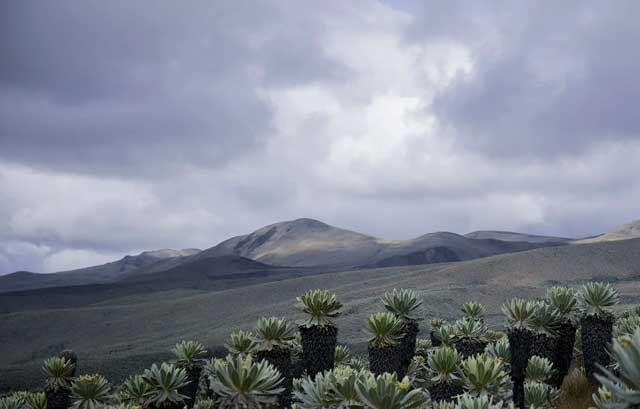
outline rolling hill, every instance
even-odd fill
[[[42,274],[19,272],[0,277],[0,293],[43,288],[116,283],[122,281],[135,281],[137,277],[178,270],[184,270],[198,260],[202,260],[199,265],[205,265],[222,256],[242,257],[273,266],[303,268],[320,268],[328,270],[413,265],[460,261],[542,247],[564,245],[568,243],[566,239],[502,232],[476,232],[466,236],[447,232],[430,233],[410,240],[386,240],[335,227],[313,219],[304,218],[266,226],[246,235],[234,237],[203,251],[197,249],[148,251],[135,256],[128,256],[108,264],[52,274]]]
[[[50,274],[44,274],[22,271],[0,276],[0,293],[40,288],[83,285],[87,284],[110,283],[126,277],[133,272],[152,266],[163,261],[172,260],[181,260],[201,252],[197,249],[186,249],[182,250],[162,249],[163,250],[146,251],[134,256],[128,255],[119,260],[101,265]]]
[[[386,289],[403,287],[416,289],[425,300],[424,318],[441,317],[449,319],[457,317],[459,308],[464,301],[476,300],[488,306],[488,323],[494,326],[503,324],[499,305],[512,296],[531,297],[542,295],[545,287],[557,283],[579,285],[588,280],[603,279],[614,282],[621,292],[624,304],[640,303],[640,239],[545,248],[454,263],[342,271],[293,278],[223,289],[191,290],[165,290],[152,293],[141,293],[110,299],[74,308],[19,311],[0,315],[0,378],[5,389],[13,385],[26,385],[39,381],[38,368],[42,359],[64,348],[72,348],[80,354],[82,372],[99,371],[115,381],[150,364],[154,360],[167,359],[167,352],[178,339],[197,338],[214,350],[218,350],[232,329],[252,327],[258,317],[274,315],[296,319],[302,317],[293,307],[295,297],[311,288],[326,288],[337,293],[345,305],[342,316],[338,319],[339,341],[350,344],[361,352],[367,337],[363,327],[367,315],[381,309],[380,297]]]
[[[610,241],[625,240],[640,237],[640,220],[637,220],[630,223],[621,226],[611,232],[598,236],[578,241],[580,243],[592,243]]]

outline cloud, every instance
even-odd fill
[[[640,95],[636,25],[633,17],[638,3],[569,2],[548,7],[536,4],[385,2],[363,1],[351,2],[289,3],[271,2],[194,2],[187,7],[171,2],[66,2],[55,6],[27,1],[5,3],[0,20],[0,273],[23,269],[49,272],[101,262],[146,249],[204,247],[275,221],[308,217],[387,238],[408,238],[440,229],[464,233],[476,229],[501,229],[570,236],[593,235],[636,218],[640,184],[632,177],[640,171],[640,122],[633,108]]]

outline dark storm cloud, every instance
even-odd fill
[[[324,2],[238,1],[8,1],[0,3],[0,274],[22,268],[51,271],[102,262],[125,253],[160,247],[208,247],[223,239],[277,221],[306,216],[387,238],[407,238],[438,230],[507,229],[568,236],[595,234],[637,217],[640,184],[631,177],[640,171],[640,119],[636,109],[640,95],[639,2],[523,2],[328,1]]]
[[[275,7],[265,2],[193,2],[187,6],[174,2],[130,2],[126,1],[50,2],[13,1],[4,3],[0,31],[0,87],[2,94],[0,101],[0,159],[65,170],[137,176],[158,173],[158,161],[163,161],[162,171],[173,170],[188,161],[190,165],[214,167],[248,151],[259,149],[270,133],[271,107],[258,94],[261,85],[282,86],[344,74],[338,65],[325,58],[319,48],[319,31],[305,21],[314,15],[292,15],[296,8]]]
[[[436,115],[456,128],[461,148],[479,150],[498,156],[532,156],[549,159],[562,154],[583,152],[597,142],[640,139],[640,119],[635,105],[640,98],[640,46],[640,33],[635,16],[640,15],[640,2],[560,2],[552,4],[537,2],[507,2],[487,15],[486,10],[472,14],[464,7],[452,8],[445,14],[454,28],[449,34],[470,44],[476,69],[471,78],[460,78],[458,83],[437,97],[434,104]],[[425,18],[429,19],[430,6],[424,6]],[[425,34],[431,36],[435,32],[427,27]]]

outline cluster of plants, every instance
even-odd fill
[[[283,317],[265,317],[258,319],[253,331],[238,330],[230,334],[225,346],[228,352],[226,357],[208,359],[209,353],[201,343],[194,341],[179,341],[173,350],[175,360],[157,364],[115,386],[100,374],[76,374],[77,358],[72,352],[66,351],[45,361],[42,369],[46,380],[42,392],[19,392],[0,398],[0,409],[233,409],[281,408],[304,409],[498,409],[506,408],[550,409],[557,404],[563,380],[579,355],[586,377],[601,387],[592,397],[598,409],[640,408],[640,307],[615,315],[612,309],[619,301],[617,291],[607,283],[588,283],[579,290],[567,287],[550,287],[544,299],[533,300],[512,299],[501,307],[508,323],[505,333],[489,329],[485,322],[486,308],[477,302],[464,303],[458,320],[432,319],[429,338],[418,338],[423,303],[414,290],[396,289],[386,292],[382,298],[384,310],[371,315],[365,324],[369,334],[367,357],[354,356],[346,345],[337,345],[338,330],[335,321],[343,307],[334,294],[321,290],[311,290],[296,299],[296,305],[306,318],[296,324]]]

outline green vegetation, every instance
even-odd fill
[[[324,290],[315,289],[311,290],[296,298],[298,308],[308,315],[303,325],[308,326],[335,326],[333,319],[339,315],[342,305],[337,299],[336,295]]]
[[[389,306],[419,305],[409,290],[394,290],[385,295],[385,311],[372,314],[367,321],[369,364],[345,345],[332,347],[331,368],[313,373],[306,368],[293,372],[292,352],[301,349],[295,328],[287,318],[259,318],[254,332],[238,331],[231,333],[225,346],[229,353],[226,357],[205,361],[206,349],[199,341],[179,341],[173,349],[174,363],[154,363],[141,374],[131,376],[119,385],[110,383],[102,374],[73,376],[74,366],[69,359],[60,357],[47,358],[42,369],[45,376],[45,393],[17,393],[0,398],[0,409],[180,409],[185,406],[200,409],[290,407],[294,409],[460,409],[464,408],[497,409],[514,405],[528,409],[586,409],[586,405],[595,405],[600,409],[618,409],[637,408],[640,402],[640,319],[633,309],[623,314],[615,320],[615,332],[603,333],[598,323],[614,324],[611,308],[615,303],[614,288],[604,285],[585,285],[580,295],[566,287],[550,287],[545,301],[514,299],[502,306],[509,325],[507,336],[497,330],[488,335],[484,306],[469,301],[462,309],[464,316],[451,325],[441,320],[434,321],[434,333],[443,344],[435,348],[429,339],[415,339],[416,347],[407,364],[403,366],[399,347],[414,308],[389,308]],[[554,363],[560,347],[559,339],[566,323],[576,329],[576,306],[591,302],[599,308],[581,308],[581,331],[595,335],[597,340],[613,339],[611,366],[599,368],[593,375],[602,385],[596,394],[588,381],[588,351],[597,352],[591,339],[591,350],[586,349],[584,370],[577,361],[572,372],[559,379],[565,383],[561,390],[556,385],[558,371]],[[332,299],[331,293],[316,291],[302,299]],[[535,353],[545,341],[550,341],[550,357]],[[469,348],[465,341],[483,346],[466,357],[461,348]],[[337,328],[332,325],[302,325],[297,328]],[[520,376],[514,369],[524,357]]]

